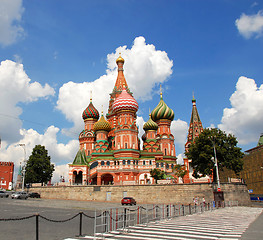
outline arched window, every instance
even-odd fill
[[[159,163],[156,163],[156,167],[158,168],[159,167]]]
[[[110,161],[108,161],[106,162],[107,166],[110,166]]]
[[[152,161],[150,159],[149,164],[152,165]]]
[[[125,149],[129,148],[127,147],[127,143],[125,143]]]
[[[166,169],[169,169],[169,164],[167,162],[166,167]]]
[[[143,162],[143,165],[145,165],[145,159]]]
[[[104,166],[105,164],[105,162],[103,161],[101,161],[101,166]]]
[[[130,160],[129,161],[128,159],[127,164],[130,165]]]
[[[165,166],[164,165],[164,163],[161,163],[161,167]]]
[[[167,155],[167,149],[165,149],[165,155]]]
[[[125,159],[124,161],[123,159],[123,165],[127,164],[126,163]]]

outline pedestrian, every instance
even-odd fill
[[[203,205],[205,208],[206,203],[205,198],[204,196],[202,200],[203,201]]]

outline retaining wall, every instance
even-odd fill
[[[88,186],[61,186],[39,187],[33,187],[29,190],[32,192],[35,191],[40,193],[42,198],[57,199],[85,200],[92,201],[103,201],[120,202],[124,195],[134,197],[138,203],[150,203],[148,204],[167,203],[186,204],[193,203],[193,198],[198,197],[201,203],[203,196],[207,202],[215,200],[213,193],[216,188],[216,185],[205,183],[201,184],[170,184],[164,185],[160,184],[154,185],[130,185],[116,186],[112,185],[102,186],[96,186],[92,185]],[[224,193],[224,197],[225,201],[237,201],[242,205],[250,205],[250,199],[246,185],[239,183],[225,183],[221,184],[221,189]]]

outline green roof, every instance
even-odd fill
[[[79,149],[73,162],[73,165],[88,165],[88,157],[87,157],[84,149],[80,150],[82,149]]]

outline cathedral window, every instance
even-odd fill
[[[166,164],[166,169],[169,169],[169,164]]]
[[[110,161],[108,161],[106,162],[107,166],[110,166]]]
[[[88,156],[90,156],[90,150],[88,150]]]
[[[163,165],[165,164],[161,163],[161,167],[165,166]]]
[[[143,162],[143,165],[145,165],[145,159]]]
[[[156,163],[156,167],[158,168],[159,167],[159,163]]]
[[[125,159],[124,161],[123,159],[123,165],[127,164],[126,163]]]
[[[150,159],[149,164],[152,165],[152,161]]]
[[[167,149],[165,149],[165,155],[167,155]]]
[[[127,143],[125,143],[125,149],[129,148],[127,147]]]
[[[103,161],[101,161],[101,166],[104,166],[105,162]]]
[[[127,164],[130,165],[130,160],[129,161],[128,159]]]

